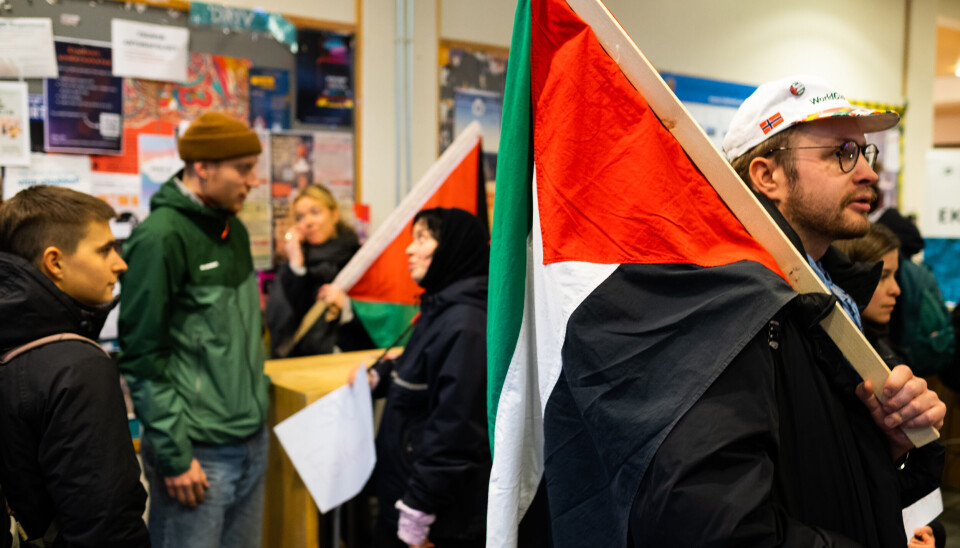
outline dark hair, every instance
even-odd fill
[[[413,220],[413,225],[423,219],[432,237],[439,242],[441,238],[441,228],[443,219],[442,215],[442,211],[441,208],[427,209],[419,211],[415,216]]]
[[[746,184],[752,188],[752,183],[750,178],[749,169],[751,163],[756,157],[769,156],[774,157],[779,165],[783,167],[789,184],[795,183],[798,177],[795,158],[791,150],[768,152],[772,149],[791,146],[794,134],[800,126],[795,125],[780,132],[750,149],[730,162],[732,167]]]
[[[79,241],[84,237],[91,222],[107,222],[117,214],[109,204],[93,196],[63,187],[38,185],[23,189],[13,197],[0,205],[0,250],[17,255],[37,265],[47,247],[53,246],[68,254],[75,252]]]
[[[887,227],[878,223],[871,223],[869,230],[865,235],[858,238],[835,241],[834,246],[847,255],[853,262],[878,262],[882,260],[884,255],[900,248],[900,242],[896,235]]]

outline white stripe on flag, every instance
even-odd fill
[[[542,240],[536,190],[536,172],[533,178],[533,222],[527,248],[527,264],[523,316],[517,343],[506,375],[498,404],[494,435],[494,454],[488,498],[487,546],[517,546],[517,525],[531,503],[543,472],[543,411],[561,372],[561,351],[569,318],[583,300],[614,272],[619,264],[599,264],[571,261],[543,266]]]

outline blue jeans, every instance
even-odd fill
[[[269,447],[269,432],[264,429],[245,441],[216,446],[194,445],[193,453],[206,474],[209,484],[203,502],[194,508],[186,507],[168,496],[163,478],[156,474],[154,451],[144,437],[142,451],[145,471],[150,487],[150,501],[148,527],[153,548],[260,548],[262,536],[266,465]]]

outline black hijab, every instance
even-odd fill
[[[471,277],[487,275],[489,263],[489,234],[476,216],[462,209],[454,208],[433,208],[419,211],[414,219],[414,224],[424,217],[433,236],[439,242],[428,269],[419,284],[428,294],[438,292],[455,282]]]

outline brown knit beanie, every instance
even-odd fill
[[[204,161],[220,161],[249,155],[260,154],[262,150],[257,134],[244,123],[220,112],[206,112],[191,122],[188,128],[178,139],[178,152],[183,162]]]

